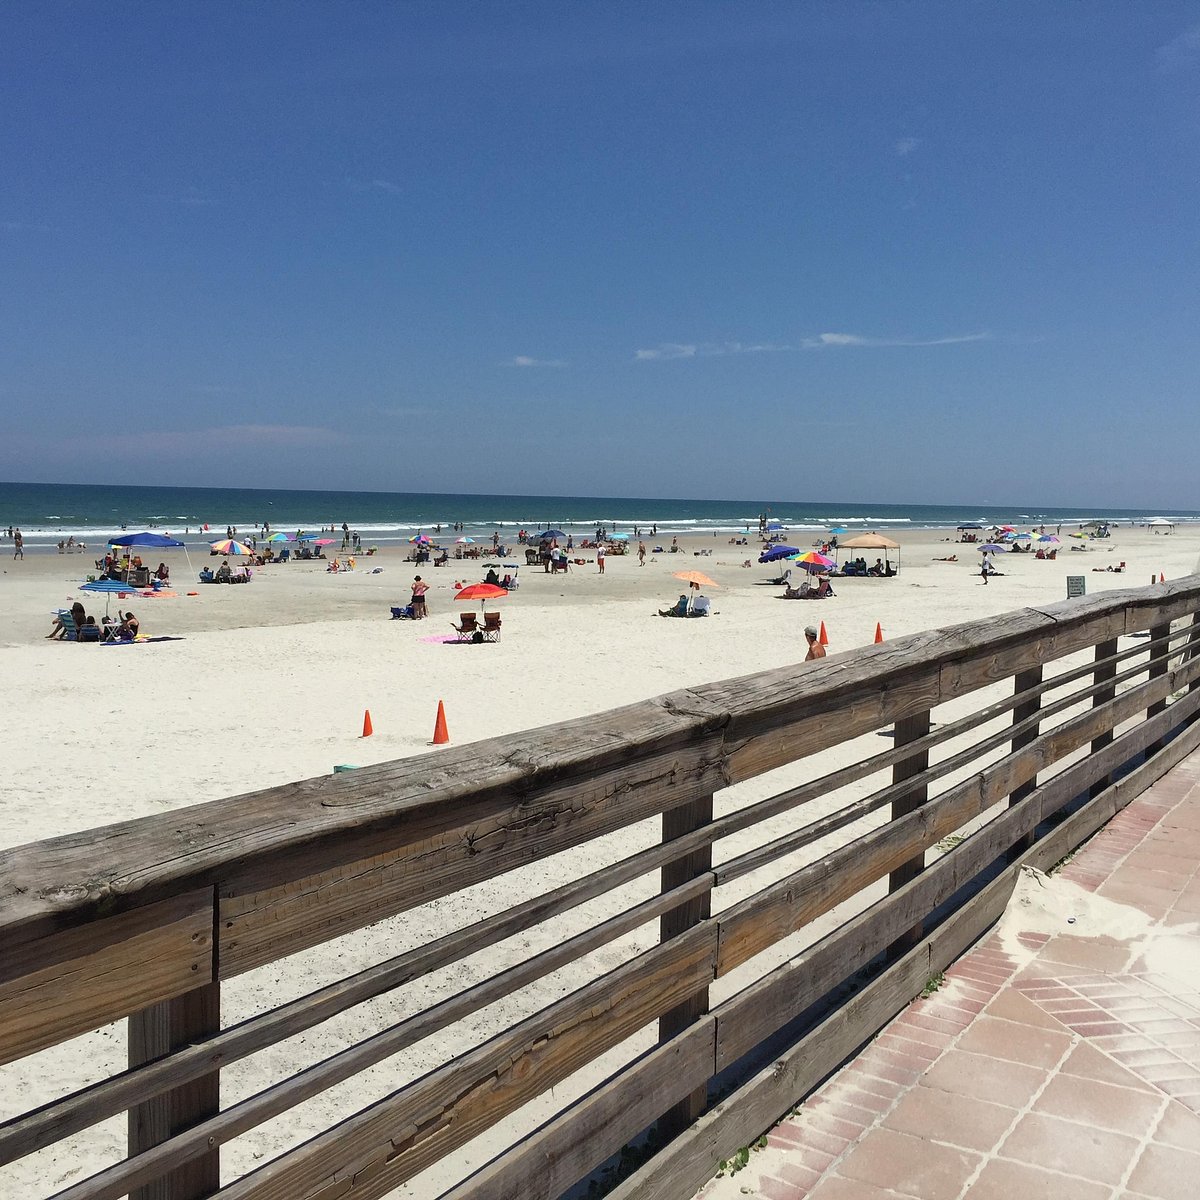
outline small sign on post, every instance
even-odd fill
[[[1086,592],[1086,576],[1067,576],[1067,599],[1083,596]]]

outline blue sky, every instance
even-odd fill
[[[1200,439],[1200,11],[1193,2],[689,3],[57,3],[17,0],[0,10],[0,477],[10,480],[666,496],[827,496],[849,501],[1027,503],[1199,508],[1194,459]]]

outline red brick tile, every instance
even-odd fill
[[[1159,1123],[1152,1134],[1155,1142],[1182,1149],[1194,1151],[1200,1144],[1200,1116],[1172,1099],[1165,1107]]]
[[[1090,1126],[1127,1134],[1140,1139],[1146,1136],[1158,1120],[1162,1104],[1160,1098],[1152,1093],[1134,1090],[1088,1079],[1060,1074],[1053,1077],[1034,1103],[1033,1111],[1059,1117]]]
[[[1061,1032],[1064,1028],[1045,1007],[1035,1002],[1011,987],[1007,987],[1000,992],[984,1011],[985,1016],[998,1018],[1040,1028]]]
[[[888,1129],[879,1128],[871,1131],[839,1165],[840,1175],[879,1187],[892,1188],[924,1200],[956,1200],[981,1161],[979,1155],[930,1142]]]
[[[981,1015],[960,1038],[956,1049],[1048,1069],[1055,1066],[1071,1046],[1072,1038],[1065,1032],[1035,1028]]]
[[[953,1094],[933,1088],[918,1087],[911,1090],[881,1122],[883,1127],[981,1152],[992,1150],[1015,1120],[1018,1110],[974,1097]]]
[[[809,1193],[807,1188],[802,1188],[792,1183],[768,1176],[760,1180],[756,1194],[766,1200],[805,1200]]]
[[[873,1111],[838,1101],[828,1103],[822,1111],[830,1116],[854,1126],[860,1130],[864,1129],[874,1124],[877,1115]]]
[[[815,1114],[805,1114],[804,1123],[806,1127],[820,1133],[839,1138],[849,1142],[859,1137],[863,1131],[863,1127],[860,1123],[848,1121],[841,1117],[827,1112],[823,1112]]]
[[[1154,1090],[1139,1075],[1117,1063],[1109,1056],[1087,1043],[1077,1044],[1059,1070],[1064,1074],[1144,1091]]]
[[[1177,1148],[1151,1143],[1144,1150],[1128,1181],[1129,1190],[1142,1192],[1166,1200],[1194,1200],[1200,1171],[1200,1154],[1192,1154]]]
[[[1016,1108],[1024,1107],[1044,1082],[1046,1073],[1030,1066],[986,1057],[952,1049],[927,1073],[923,1081],[924,1085],[960,1095],[977,1097]]]
[[[937,1015],[925,1012],[918,1008],[910,1010],[897,1020],[897,1025],[921,1028],[933,1033],[939,1034],[948,1039],[958,1034],[969,1022],[965,1018],[949,1019],[944,1015],[944,1010]]]
[[[1069,1029],[1083,1037],[1088,1038],[1117,1035],[1130,1032],[1129,1028],[1122,1023],[1114,1021],[1080,1021],[1076,1022],[1064,1022]]]
[[[881,1189],[854,1179],[847,1179],[836,1174],[827,1174],[809,1194],[808,1200],[898,1200],[899,1194],[889,1189]]]
[[[1137,1138],[1109,1131],[1101,1131],[1034,1111],[1021,1118],[1014,1130],[1000,1147],[1000,1156],[1044,1168],[1111,1185],[1121,1182],[1130,1162],[1136,1157],[1140,1144]]]
[[[1054,1173],[1026,1164],[1003,1159],[995,1159],[986,1163],[978,1178],[967,1191],[965,1200],[1013,1200],[1018,1197],[1027,1200],[1109,1200],[1113,1191],[1106,1185]]]
[[[805,1150],[788,1156],[788,1160],[777,1167],[775,1173],[778,1178],[802,1188],[806,1191],[812,1188],[826,1170],[835,1160],[835,1156],[815,1150]]]

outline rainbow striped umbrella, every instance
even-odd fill
[[[244,544],[232,539],[224,539],[211,544],[211,549],[218,554],[228,556],[253,555],[253,551]]]
[[[797,555],[792,560],[810,574],[822,573],[833,569],[836,565],[835,561],[814,551]]]

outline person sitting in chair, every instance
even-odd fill
[[[665,610],[658,610],[658,615],[665,617],[686,617],[688,608],[688,597],[686,593],[681,595],[675,605]]]
[[[485,577],[485,582],[492,585],[499,586],[500,584],[500,579],[495,568],[489,568]]]
[[[693,597],[690,613],[688,615],[692,617],[705,617],[710,615],[711,605],[710,599],[702,594],[698,594]]]

